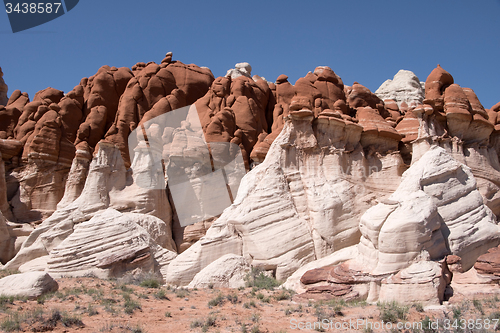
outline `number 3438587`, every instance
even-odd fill
[[[35,13],[42,14],[46,13],[49,14],[54,13],[58,13],[62,3],[18,3],[14,5],[11,3],[6,3],[6,10],[7,14],[15,13],[22,14],[37,14]]]

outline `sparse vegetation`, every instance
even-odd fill
[[[177,297],[180,298],[185,298],[189,294],[188,290],[181,288],[179,288],[174,291]]]
[[[89,316],[93,316],[99,314],[98,310],[91,304],[89,304],[85,310],[85,313],[89,314],[87,315]]]
[[[225,301],[225,297],[222,294],[218,294],[214,299],[212,299],[208,302],[208,306],[211,307],[218,306],[222,305]]]
[[[1,322],[0,327],[3,331],[7,332],[20,331],[21,329],[19,314],[15,313],[10,315],[5,319]]]
[[[453,319],[460,319],[460,318],[462,314],[462,310],[458,307],[453,307],[452,310],[453,315]]]
[[[166,291],[163,289],[159,289],[154,295],[155,298],[161,300],[170,300],[167,295]]]
[[[226,296],[227,300],[233,304],[239,303],[238,302],[238,295],[236,294],[231,294]]]
[[[7,310],[9,305],[13,305],[14,303],[14,299],[16,299],[12,296],[0,296],[0,310],[3,311]]]
[[[156,278],[149,278],[151,279],[147,279],[140,282],[140,286],[142,287],[149,288],[160,288],[161,284],[161,281]]]
[[[408,312],[408,307],[400,305],[395,301],[387,303],[378,303],[377,305],[380,311],[380,319],[386,322],[390,322],[395,323],[399,320],[406,320],[406,316]]]
[[[127,293],[123,294],[124,302],[124,306],[123,304],[124,310],[124,312],[127,314],[132,314],[135,310],[139,310],[141,309],[141,305],[136,301],[131,298],[130,294],[125,294]]]
[[[278,294],[273,297],[278,301],[285,300],[291,300],[293,296],[294,292],[292,290],[282,289]]]
[[[198,327],[202,329],[202,332],[207,332],[209,328],[215,326],[216,324],[216,317],[212,315],[210,315],[205,319],[207,320],[203,321],[199,319],[197,319],[191,322],[190,325],[191,328],[198,328]]]
[[[422,304],[420,303],[416,303],[411,306],[414,307],[416,311],[421,313],[424,312],[424,309]]]
[[[251,272],[245,276],[245,282],[247,287],[253,287],[259,290],[263,289],[272,290],[276,287],[282,284],[273,277],[267,275],[261,270],[257,268],[252,268]]]
[[[235,290],[217,290],[204,289],[198,290],[167,287],[151,288],[100,280],[92,281],[80,278],[75,281],[79,285],[62,283],[58,292],[48,294],[36,300],[20,300],[14,297],[0,297],[0,331],[10,332],[21,331],[75,331],[86,324],[91,332],[143,332],[149,326],[140,326],[142,321],[150,319],[156,321],[161,320],[181,331],[206,332],[222,332],[229,329],[235,332],[258,332],[281,333],[288,331],[283,325],[293,319],[310,322],[320,322],[325,319],[339,321],[344,321],[360,314],[366,319],[372,321],[397,322],[401,321],[416,322],[421,325],[419,329],[407,330],[412,333],[434,333],[443,331],[443,319],[456,320],[468,320],[472,318],[491,319],[500,319],[499,302],[498,297],[472,299],[453,303],[442,311],[424,308],[422,304],[416,303],[410,306],[404,306],[395,302],[378,304],[379,313],[370,305],[363,301],[345,301],[339,297],[329,300],[306,301],[301,295],[292,298],[299,304],[289,302],[294,294],[292,291],[278,287],[271,291],[254,286],[249,289]],[[448,332],[486,332],[486,330],[464,330],[457,328]],[[197,319],[186,323],[182,319],[194,314]],[[310,331],[323,331],[324,327],[313,326]],[[269,324],[269,315],[276,323],[276,327]],[[430,326],[439,319],[440,327]],[[57,305],[62,310],[47,310]],[[369,306],[367,310],[353,308]],[[388,328],[387,332],[397,332]],[[346,315],[346,318],[333,318]],[[110,317],[110,312],[113,319],[103,320]],[[183,301],[189,296],[189,302]],[[207,310],[206,303],[212,310]],[[494,331],[493,326],[487,331]],[[495,331],[500,332],[500,326]]]
[[[63,312],[60,319],[62,323],[65,327],[70,327],[74,326],[83,327],[84,325],[80,317],[79,316],[70,314],[66,312]]]
[[[473,301],[472,301],[475,308],[479,311],[481,315],[482,315],[486,314],[484,312],[483,306],[481,301],[477,299],[473,299]]]

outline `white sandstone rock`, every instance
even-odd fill
[[[391,99],[397,102],[398,106],[401,107],[401,103],[405,102],[409,106],[415,106],[423,103],[425,92],[418,77],[412,72],[407,70],[399,70],[392,80],[387,80],[374,92],[380,99],[385,100]]]
[[[361,219],[360,228],[362,235],[359,248],[368,267],[377,264],[370,273],[378,275],[396,272],[404,268],[424,250],[429,253],[431,260],[441,259],[447,254],[459,255],[462,259],[462,266],[466,270],[472,266],[479,255],[500,243],[500,227],[496,224],[496,219],[489,208],[483,204],[483,200],[477,188],[475,179],[468,167],[458,162],[441,147],[434,146],[404,173],[400,186],[387,200],[369,209]],[[452,252],[448,253],[447,247]]]
[[[163,222],[152,216],[141,216],[144,214],[122,213],[110,208],[96,215],[88,221],[80,223],[74,226],[74,231],[50,252],[47,263],[49,273],[57,275],[67,275],[80,276],[91,272],[100,277],[105,278],[121,276],[126,272],[138,269],[145,271],[158,271],[160,267],[168,264],[169,260],[157,262],[156,258],[166,255],[167,250],[158,245],[151,236],[150,232],[156,235],[156,240],[162,240],[161,231]],[[170,261],[177,254],[170,252]]]
[[[26,267],[31,267],[28,262],[47,255],[73,233],[75,226],[90,219],[99,213],[109,208],[127,212],[149,215],[140,218],[136,215],[135,220],[143,223],[152,234],[150,237],[157,240],[159,245],[170,251],[176,250],[171,234],[171,208],[164,190],[146,189],[137,186],[125,168],[119,149],[112,145],[101,142],[98,150],[90,165],[83,190],[76,200],[70,203],[66,202],[50,217],[37,227],[26,240],[14,258],[6,264],[6,268],[17,269],[22,265]],[[85,172],[75,167],[75,184],[79,184],[79,177],[83,177]],[[78,187],[73,186],[73,197],[77,197]],[[161,222],[165,225],[160,227]]]
[[[231,79],[234,79],[240,76],[245,76],[251,78],[251,74],[252,68],[249,63],[245,62],[241,62],[243,63],[238,63],[236,64],[234,69],[227,70],[226,77],[231,77]]]
[[[443,300],[444,293],[446,286],[449,282],[446,278],[446,273],[443,275],[443,264],[432,261],[418,261],[394,275],[382,280],[380,288],[378,301],[383,302],[402,301],[407,304],[421,303],[426,304],[440,304]]]
[[[252,266],[274,271],[277,279],[283,280],[306,263],[326,256],[341,249],[358,243],[360,235],[358,230],[359,218],[376,200],[392,192],[399,184],[402,161],[399,155],[391,154],[366,158],[358,141],[356,148],[349,153],[341,149],[326,150],[319,147],[316,137],[327,135],[324,131],[333,130],[327,126],[319,134],[313,131],[311,119],[295,119],[287,121],[282,132],[273,143],[264,161],[244,177],[235,200],[212,225],[204,237],[172,261],[168,268],[167,282],[172,284],[187,285],[199,271],[225,254],[232,253],[247,259]],[[343,143],[338,143],[339,148],[347,145],[345,139]]]
[[[29,272],[25,273],[15,274],[0,279],[0,296],[7,296],[36,298],[46,293],[56,291],[58,290],[58,283],[48,274],[44,272]]]
[[[251,270],[250,265],[244,257],[232,254],[227,254],[218,259],[207,266],[198,273],[195,276],[188,286],[188,288],[206,288],[209,286],[216,288],[237,288],[245,286],[245,277]]]

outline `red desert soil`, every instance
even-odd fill
[[[442,326],[444,319],[449,318],[450,332],[454,331],[453,324],[460,326],[460,321],[474,319],[474,329],[465,332],[494,332],[494,319],[500,318],[500,298],[493,295],[478,295],[472,300],[456,294],[444,306],[422,309],[421,305],[415,304],[406,308],[400,305],[371,305],[361,302],[342,302],[338,300],[311,300],[302,298],[288,291],[277,288],[271,291],[256,288],[187,290],[158,287],[153,284],[147,287],[94,278],[58,278],[59,291],[35,300],[14,300],[3,297],[0,304],[0,322],[2,331],[11,331],[40,332],[44,331],[61,332],[254,332],[313,332],[320,331],[343,332],[425,332],[416,325],[429,317],[431,324],[439,319],[441,326],[438,330],[426,330],[426,332],[446,332]],[[324,329],[312,326],[319,319],[323,320]],[[478,324],[484,325],[490,320],[489,330]],[[384,327],[380,328],[380,321],[384,319]],[[365,327],[367,320],[372,326]],[[393,324],[385,323],[392,319]],[[428,320],[424,325],[430,325]]]

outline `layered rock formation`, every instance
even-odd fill
[[[50,87],[36,94],[32,101],[17,89],[0,109],[0,248],[5,268],[23,271],[45,270],[54,275],[84,275],[91,272],[101,277],[117,277],[131,271],[150,270],[161,274],[169,284],[196,287],[212,285],[237,288],[251,267],[263,269],[299,292],[327,294],[348,299],[392,300],[395,294],[404,295],[407,300],[434,303],[442,301],[454,267],[448,258],[457,257],[463,274],[478,274],[496,280],[496,252],[487,250],[500,244],[500,229],[496,223],[500,208],[499,119],[500,104],[486,111],[473,91],[455,84],[452,76],[438,65],[428,77],[424,87],[410,71],[400,71],[392,81],[386,81],[375,94],[358,82],[347,87],[330,67],[320,66],[292,85],[283,74],[273,84],[254,74],[249,63],[239,63],[226,76],[215,79],[209,69],[173,61],[171,52],[159,63],[138,63],[130,69],[104,66],[93,76],[83,79],[68,95]]]

